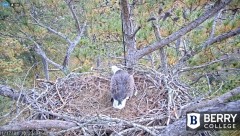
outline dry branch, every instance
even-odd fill
[[[136,30],[134,32],[130,37],[132,38],[136,36],[137,32],[141,29],[141,26],[138,26]]]
[[[173,103],[172,99],[173,97],[173,89],[170,87],[169,86],[167,82],[166,75],[167,77],[169,73],[168,72],[167,58],[166,55],[165,50],[164,48],[160,48],[159,50],[160,54],[161,65],[162,71],[165,76],[163,76],[163,80],[162,78],[164,85],[164,89],[167,90],[168,94],[168,119],[167,124],[169,124],[171,117],[171,110]],[[154,30],[155,36],[157,40],[157,41],[161,41],[162,39],[161,34],[160,36],[159,26],[157,25],[157,21],[155,20],[152,21],[152,26]]]
[[[218,19],[219,17],[220,19],[221,14],[223,10],[223,9],[219,11],[218,14],[215,15],[212,26],[210,34],[208,41],[212,39],[214,37],[215,33],[215,29]]]
[[[69,2],[66,0],[64,1],[66,2],[68,6],[75,21],[76,26],[79,34],[80,34],[82,30],[80,25],[79,20],[76,14],[76,13],[73,8],[72,3],[71,5],[72,0],[69,1]]]
[[[239,60],[240,58],[237,56],[233,54],[227,54],[226,57],[225,57],[211,61],[212,62],[208,62],[204,64],[197,66],[191,67],[187,67],[183,68],[178,72],[184,72],[197,69],[204,68],[210,65],[220,62],[227,60],[227,59],[232,60]]]
[[[36,40],[32,38],[32,36],[25,32],[21,30],[19,31],[26,36],[26,40],[27,39],[34,43],[34,49],[38,55],[39,55],[43,58],[41,59],[44,59],[48,62],[50,63],[57,68],[62,70],[64,68],[62,66],[56,63],[47,57],[47,56],[44,51],[43,49],[42,51],[41,45],[36,41],[34,41]]]
[[[183,115],[187,114],[186,113],[186,112],[191,111],[193,111],[197,109],[206,107],[213,106],[217,104],[223,103],[225,102],[234,96],[238,95],[239,93],[240,95],[240,86],[236,88],[226,93],[225,93],[222,95],[211,100],[204,101],[198,102],[194,102],[189,104],[182,107],[180,111],[180,116]]]
[[[49,26],[45,25],[40,22],[39,23],[39,19],[38,21],[31,13],[30,15],[37,24],[38,25],[46,29],[56,35],[62,38],[68,42],[69,43],[71,43],[70,39],[66,36],[60,32],[59,32],[55,30]]]
[[[56,63],[47,57],[45,52],[41,49],[41,47],[31,36],[27,36],[29,40],[31,40],[35,45],[35,51],[42,57],[43,61],[48,62],[55,66],[57,68],[63,71],[63,73],[68,74],[69,72],[68,67],[70,56],[72,52],[76,46],[80,41],[84,33],[87,23],[86,24],[86,20],[81,28],[80,23],[75,11],[74,11],[73,7],[71,3],[72,2],[71,0],[69,1],[65,0],[65,1],[69,8],[74,20],[76,20],[75,21],[77,32],[76,36],[77,35],[74,40],[71,40],[66,36],[60,32],[59,32],[55,30],[49,26],[45,25],[38,20],[32,15],[31,16],[36,23],[38,25],[48,30],[52,33],[64,39],[68,44],[68,48],[65,55],[62,65],[60,65]],[[46,75],[46,78],[49,79],[48,75]],[[49,72],[45,69],[46,72],[44,73],[48,73]]]
[[[8,97],[14,100],[18,100],[19,99],[21,101],[26,102],[26,98],[24,93],[21,94],[21,96],[20,96],[20,93],[15,92],[17,91],[7,86],[3,85],[0,84],[0,95],[3,96]]]
[[[70,56],[72,52],[76,46],[80,41],[84,33],[87,23],[85,22],[82,27],[79,33],[78,32],[78,36],[73,40],[75,41],[70,42],[63,62],[63,67],[67,67],[69,63]]]
[[[105,116],[100,115],[100,116],[96,117],[98,118],[97,122],[99,123],[95,122],[96,124],[100,123],[104,123],[100,121],[114,122],[118,123],[120,125],[124,124],[132,126],[132,128],[129,128],[124,130],[117,134],[123,134],[127,132],[128,131],[132,131],[142,129],[148,132],[152,135],[160,135],[165,136],[172,135],[170,136],[187,135],[192,135],[198,133],[195,131],[186,131],[186,118],[184,117],[177,121],[165,127],[166,126],[162,126],[155,128],[158,129],[164,129],[159,133],[155,130],[154,132],[154,127],[148,127],[120,119],[116,118],[112,118]],[[5,131],[10,130],[14,131],[19,130],[43,129],[46,128],[48,129],[53,128],[68,129],[77,128],[79,124],[80,123],[75,123],[71,121],[50,120],[33,120],[31,121],[25,121],[13,124],[7,125],[0,127],[0,131]],[[200,109],[197,111],[207,111],[211,112],[220,111],[227,111],[225,110],[232,111],[239,111],[240,107],[240,100],[238,100],[238,101],[226,103],[227,104],[219,104],[214,106],[208,107],[202,108],[204,109]]]
[[[134,127],[140,129],[141,129],[149,133],[154,136],[158,135],[157,134],[157,131],[153,129],[151,129],[145,126],[139,124],[124,120],[116,118],[112,118],[105,116],[101,116],[103,115],[99,116],[99,119],[110,122],[117,122],[121,124],[123,123]]]
[[[240,34],[240,27],[237,28],[221,34],[210,39],[205,42],[197,49],[195,50],[197,51],[193,52],[192,53],[187,55],[180,59],[183,61],[185,61],[202,51],[204,49],[217,42],[220,42],[226,39]]]
[[[218,12],[231,2],[233,0],[219,0],[215,3],[214,7],[209,10],[208,9],[205,13],[195,20],[186,25],[186,26],[175,32],[169,36],[165,38],[160,41],[154,42],[153,44],[149,45],[144,48],[143,48],[137,52],[135,57],[137,58],[141,58],[147,54],[148,54],[158,49],[163,47],[172,42],[178,39],[185,34],[198,26]],[[212,41],[209,43],[214,43],[214,41],[217,42],[215,41],[219,38],[212,38],[215,40],[210,40]]]
[[[214,43],[219,42],[226,39],[234,36],[240,34],[240,27],[239,27],[235,29],[222,34],[208,40],[201,46],[201,48],[205,48]]]
[[[6,129],[10,127],[17,130],[16,126],[23,130],[30,129],[40,129],[43,123],[38,121],[39,120],[49,121],[49,119],[54,121],[44,125],[43,128],[59,128],[62,130],[57,130],[53,129],[49,130],[54,134],[83,133],[91,135],[109,133],[107,134],[117,135],[121,134],[125,135],[134,134],[138,134],[159,135],[161,130],[165,129],[167,120],[169,115],[167,108],[167,96],[166,92],[158,88],[162,84],[158,82],[164,75],[155,71],[152,69],[138,67],[139,70],[135,74],[137,88],[141,90],[137,97],[131,99],[125,110],[114,110],[111,106],[110,100],[106,97],[109,85],[109,80],[106,76],[102,77],[96,73],[74,74],[73,73],[62,79],[58,79],[55,84],[45,83],[44,90],[38,90],[43,93],[34,95],[30,93],[22,92],[25,94],[28,106],[23,108],[14,119],[13,123],[16,123],[7,125],[0,129]],[[185,105],[190,100],[187,96],[186,90],[178,88],[171,79],[171,77],[166,77],[169,87],[173,88],[173,109],[171,115],[170,122],[176,122],[175,113],[176,115],[176,109],[179,109],[181,105]],[[12,98],[18,98],[20,94],[16,94],[16,91],[7,86],[1,85],[0,88],[0,94]],[[239,87],[215,99],[220,100],[221,98],[222,102],[216,102],[223,106],[224,101],[239,93],[240,87]],[[216,105],[216,103],[209,101],[200,104],[200,109],[210,106]],[[31,121],[21,121],[21,123],[17,123],[20,118],[25,113],[30,111],[31,113],[24,120],[33,120]],[[53,125],[55,121],[65,121],[65,124],[73,127],[65,126],[58,125]],[[183,131],[186,131],[182,124]],[[27,127],[30,123],[32,127]],[[176,130],[172,130],[173,133]],[[166,133],[163,130],[162,133]]]
[[[32,121],[28,121],[18,122],[16,123],[3,126],[0,127],[0,131],[12,131],[29,130],[44,129],[57,128],[64,129],[68,129],[74,127],[75,127],[78,125],[75,123],[67,121],[55,120],[30,120]]]
[[[38,43],[31,38],[29,37],[32,42],[33,40],[35,47],[36,48],[34,48],[37,54],[38,54],[44,59],[48,62],[55,66],[57,68],[62,70],[63,68],[64,67],[60,65],[48,58],[44,51],[43,51]]]

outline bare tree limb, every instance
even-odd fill
[[[186,26],[175,32],[169,36],[165,38],[160,41],[157,41],[152,44],[149,45],[137,51],[136,56],[135,56],[138,60],[147,54],[165,46],[170,43],[176,40],[201,24],[206,20],[213,16],[215,14],[220,10],[222,9],[232,1],[233,0],[219,0],[215,3],[214,7],[206,11],[205,13],[195,20],[186,25]],[[214,41],[217,39],[213,40]]]
[[[200,47],[205,48],[214,43],[219,42],[226,39],[230,37],[232,37],[236,35],[240,34],[240,27],[237,28],[237,29],[229,31],[229,32],[224,33],[209,40],[204,43],[204,44]]]
[[[30,36],[26,33],[24,31],[20,30],[20,32],[24,34],[26,37],[28,39],[34,43],[34,49],[38,55],[39,54],[44,59],[48,62],[55,66],[57,68],[63,70],[63,66],[60,65],[56,63],[47,57],[45,53],[41,48],[39,44]]]
[[[137,129],[133,127],[131,128],[125,129],[117,134],[120,135],[120,136],[130,131],[136,131]],[[114,136],[114,134],[109,135],[112,136]]]
[[[67,41],[69,43],[71,43],[71,40],[66,36],[60,32],[57,31],[52,28],[41,23],[32,15],[30,13],[30,15],[34,20],[37,24],[38,25],[44,28],[53,33]]]
[[[137,32],[141,29],[141,26],[138,26],[136,30],[134,32],[130,37],[132,38],[136,36]]]
[[[64,56],[63,67],[66,68],[68,66],[69,62],[70,56],[72,52],[76,46],[80,41],[84,33],[87,23],[85,22],[82,27],[80,32],[73,42],[72,41],[68,47],[65,57]]]
[[[222,95],[211,100],[209,100],[198,102],[189,103],[189,104],[182,107],[179,114],[180,114],[180,116],[184,115],[187,113],[185,112],[192,111],[193,111],[197,109],[201,109],[200,108],[212,106],[217,104],[226,102],[228,100],[234,96],[238,95],[239,93],[240,95],[240,86],[236,88],[226,93],[225,93]]]
[[[208,62],[204,64],[197,66],[191,67],[187,67],[183,68],[178,72],[184,72],[197,69],[203,68],[213,64],[216,63],[223,61],[227,59],[234,59],[239,60],[240,58],[238,57],[226,55],[228,56],[220,59],[213,60],[215,61]]]
[[[234,68],[226,68],[228,69],[223,69],[214,71],[209,73],[205,73],[201,75],[197,75],[199,76],[195,78],[189,85],[192,85],[198,82],[199,80],[207,75],[209,76],[213,76],[214,75],[215,77],[215,73],[219,73],[225,71],[223,72],[228,71],[232,71],[233,72],[240,71],[240,69]]]
[[[215,15],[212,26],[211,32],[209,38],[209,40],[213,38],[215,33],[215,29],[218,18],[220,17],[223,9],[219,11],[218,14]]]
[[[209,95],[212,91],[211,86],[211,85],[208,75],[206,73],[206,77],[208,84]]]
[[[75,127],[78,125],[75,123],[67,121],[55,120],[32,120],[30,121],[26,121],[18,122],[16,123],[3,126],[0,127],[0,131],[11,131],[28,130],[44,129],[57,128],[64,129],[68,129],[74,127]]]
[[[19,98],[20,100],[21,101],[26,102],[26,95],[23,93],[19,94],[21,93],[19,93],[15,90],[5,85],[1,85],[0,83],[0,95],[3,96],[10,98],[17,101]]]
[[[116,118],[112,118],[105,116],[100,115],[99,118],[100,119],[105,121],[116,122],[121,122],[134,127],[144,130],[154,136],[158,135],[157,134],[157,132],[148,128],[148,127],[135,123],[128,121],[127,121],[120,119]]]
[[[168,94],[168,116],[169,114],[167,124],[170,122],[171,116],[170,118],[171,114],[171,108],[173,104],[172,97],[173,99],[173,90],[168,86],[166,77],[169,74],[168,71],[167,58],[164,47],[159,49],[160,55],[161,65],[162,71],[166,76],[163,76],[163,77],[164,88],[167,90]],[[159,31],[159,26],[157,24],[156,20],[153,20],[152,22],[152,26],[154,30],[155,36],[157,40],[157,41],[161,41],[162,39],[162,38]]]
[[[64,1],[66,2],[68,6],[75,21],[76,27],[78,31],[79,34],[82,33],[81,30],[82,32],[81,28],[78,18],[74,10],[73,11],[73,6],[71,4],[72,0],[70,0],[68,3],[67,0]]]
[[[53,65],[57,68],[63,70],[63,66],[60,65],[51,60],[47,57],[45,53],[41,48],[40,46],[36,41],[32,40],[34,42],[35,48],[34,48],[37,54],[39,54],[41,56],[47,61]]]
[[[73,9],[73,5],[72,7],[71,2],[73,1],[69,0],[71,1],[67,3],[67,1],[65,0],[65,1],[67,4],[70,10],[75,21],[76,26],[79,34],[82,33],[83,30],[82,30],[78,19],[76,13]]]
[[[165,51],[165,49],[164,48],[160,48],[159,52],[160,52],[161,65],[163,73],[166,75],[168,74],[168,71],[167,58]],[[152,23],[156,39],[159,41],[163,40],[162,39],[162,38],[159,31],[159,27],[156,23],[155,21]]]
[[[185,61],[197,54],[205,48],[213,44],[213,43],[220,42],[226,39],[240,34],[240,27],[237,28],[237,29],[229,31],[225,33],[219,35],[209,40],[208,40],[201,45],[196,51],[197,52],[192,52],[192,53],[187,55],[180,59],[183,61]]]
[[[68,73],[68,67],[67,69],[69,62],[70,56],[72,52],[76,46],[80,41],[83,35],[87,24],[86,21],[84,23],[82,27],[81,27],[77,16],[75,12],[71,3],[72,2],[71,0],[69,1],[65,0],[65,1],[69,8],[74,20],[75,20],[76,27],[78,31],[77,30],[77,35],[75,39],[72,41],[66,36],[50,27],[45,25],[41,23],[32,15],[31,16],[38,25],[49,30],[51,32],[66,40],[67,41],[69,45],[65,56],[63,61],[62,66],[54,62],[47,58],[45,53],[44,52],[40,47],[40,46],[35,43],[37,42],[34,42],[36,47],[36,52],[43,58],[47,61],[52,64],[56,67],[60,69],[66,74]],[[34,40],[32,39],[31,39],[32,41]]]

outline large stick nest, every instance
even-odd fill
[[[139,67],[135,71],[134,78],[138,94],[129,99],[123,110],[113,109],[110,94],[110,82],[111,76],[110,72],[104,73],[95,72],[78,74],[74,72],[66,77],[57,79],[54,84],[50,84],[42,82],[39,94],[37,98],[32,95],[28,98],[35,99],[35,106],[31,106],[29,120],[34,119],[56,119],[76,121],[79,120],[87,124],[81,129],[75,129],[67,131],[63,131],[57,132],[57,134],[61,133],[68,134],[86,134],[95,135],[122,134],[131,135],[148,133],[146,134],[156,134],[157,130],[162,128],[168,123],[174,121],[177,117],[177,111],[181,106],[186,104],[190,99],[185,88],[174,83],[172,77],[167,77],[168,85],[173,91],[172,104],[169,112],[168,103],[168,94],[162,82],[163,74],[149,69],[144,69]],[[101,117],[97,119],[96,117]]]

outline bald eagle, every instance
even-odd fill
[[[110,89],[111,93],[111,95],[113,102],[113,107],[119,109],[120,109],[124,108],[126,103],[127,99],[131,98],[133,94],[134,88],[135,87],[133,75],[131,75],[126,71],[121,69],[116,66],[113,66],[111,67],[114,74],[113,75],[111,79]],[[136,96],[136,91],[135,94]]]

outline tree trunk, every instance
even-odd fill
[[[129,6],[128,0],[121,0],[120,3],[121,11],[121,15],[123,26],[123,30],[124,44],[127,50],[127,54],[126,58],[127,64],[127,68],[132,69],[139,59],[146,55],[167,45],[172,42],[173,42],[192,30],[201,24],[206,20],[212,17],[232,1],[233,0],[227,0],[221,1],[223,0],[218,0],[212,8],[204,13],[198,18],[189,23],[185,26],[160,41],[157,41],[139,50],[136,49],[136,33],[140,28],[139,26],[136,30],[136,26],[134,24],[133,16],[130,5]],[[231,36],[233,36],[239,33],[238,31],[237,31],[232,34],[231,32]],[[214,42],[208,42],[211,44],[215,42],[217,42],[216,39],[212,41]],[[222,39],[224,39],[228,37],[227,35],[226,37]],[[160,54],[164,54],[163,50],[162,53]],[[164,57],[165,56],[161,57],[164,58]]]
[[[128,2],[128,0],[121,0],[120,6],[121,8],[121,14],[123,29],[123,40],[124,38],[123,44],[125,45],[127,52],[126,58],[127,67],[130,73],[131,72],[132,72],[133,67],[136,63],[137,60],[136,59],[135,54],[137,50],[136,49],[136,39],[135,34],[136,36],[134,21],[132,16],[133,16],[132,10]],[[137,29],[136,31],[138,31]]]

